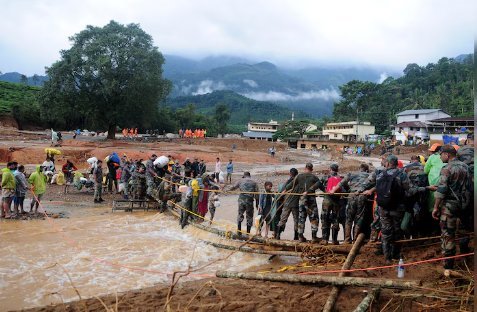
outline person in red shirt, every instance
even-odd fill
[[[73,172],[77,170],[78,170],[70,160],[67,160],[65,164],[62,167],[62,171],[65,177],[65,181],[71,183],[73,182]]]

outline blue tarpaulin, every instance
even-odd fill
[[[443,143],[446,144],[456,144],[456,146],[459,142],[459,137],[456,137],[448,135],[443,135]]]

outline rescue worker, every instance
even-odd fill
[[[241,181],[237,182],[234,186],[230,188],[230,192],[231,191],[238,189],[242,192],[253,192],[257,194],[244,193],[240,193],[238,200],[238,207],[237,226],[238,230],[237,234],[241,236],[241,225],[244,218],[244,213],[246,213],[246,232],[249,234],[253,223],[253,216],[254,212],[253,205],[255,199],[257,209],[259,204],[258,185],[251,177],[250,172],[244,172],[243,176]]]
[[[426,206],[427,200],[427,195],[425,187],[428,186],[428,178],[424,171],[424,167],[420,161],[420,157],[417,155],[413,155],[409,164],[404,167],[404,171],[408,175],[410,182],[410,190],[418,190],[411,193],[409,197],[406,198],[406,207],[408,212],[412,214],[412,223],[410,228],[406,235],[409,238],[412,234],[413,239],[419,236],[422,237],[430,236],[433,231],[433,220]]]
[[[464,146],[457,150],[457,158],[468,166],[468,171],[470,180],[469,187],[469,196],[468,202],[469,204],[465,207],[463,207],[460,219],[461,223],[461,229],[470,232],[474,232],[474,165],[474,138],[473,134],[468,134],[467,139]],[[468,236],[460,239],[460,251],[465,250],[469,243],[470,237]]]
[[[298,237],[301,242],[306,242],[307,240],[304,236],[305,224],[307,216],[310,221],[312,234],[312,242],[319,242],[317,235],[319,222],[318,209],[316,201],[315,191],[319,188],[324,191],[324,187],[319,178],[313,174],[313,164],[308,162],[305,166],[305,172],[297,175],[294,179],[287,184],[283,193],[287,192],[297,194],[302,194],[299,198],[299,206]]]
[[[339,245],[338,240],[339,224],[338,217],[341,206],[340,203],[340,196],[334,195],[326,194],[323,199],[321,216],[322,228],[322,243],[326,245],[328,243],[330,235],[330,227],[332,231],[332,244]],[[330,174],[322,179],[321,181],[324,187],[323,191],[328,192],[342,180],[342,178],[338,173],[339,168],[338,164],[330,164]]]
[[[146,163],[146,167],[145,174],[147,188],[146,193],[146,195],[151,198],[154,185],[154,178],[158,176],[155,170],[154,162],[157,158],[157,154],[152,154],[150,158]]]
[[[442,252],[445,257],[452,256],[456,254],[455,238],[458,215],[463,208],[463,198],[468,197],[468,191],[467,187],[469,180],[468,166],[464,163],[457,159],[457,153],[454,147],[450,145],[446,145],[441,148],[440,155],[442,162],[446,164],[441,170],[438,186],[431,186],[428,188],[435,191],[435,201],[432,213],[433,218],[440,221],[441,235],[441,244]],[[454,265],[454,259],[446,259],[444,262],[444,269],[453,269]]]
[[[355,240],[358,234],[362,233],[365,226],[366,205],[367,197],[360,193],[364,191],[365,182],[369,179],[369,166],[364,163],[360,165],[360,172],[351,172],[337,185],[329,192],[333,194],[339,190],[345,190],[351,192],[346,207],[346,218],[344,243],[348,244]],[[354,228],[352,227],[354,222]],[[351,235],[353,231],[353,237]]]
[[[404,215],[405,207],[405,195],[409,188],[409,179],[406,173],[398,168],[398,158],[394,155],[389,155],[386,160],[386,170],[382,171],[375,178],[374,187],[362,193],[365,195],[371,195],[375,190],[377,194],[377,203],[381,206],[380,215],[382,238],[382,246],[385,259],[388,264],[392,262],[392,259],[399,259],[400,255],[400,249],[394,242],[402,238],[401,223]]]
[[[290,213],[292,214],[294,223],[294,241],[299,239],[298,229],[299,217],[299,195],[294,195],[290,194],[290,195],[280,195],[285,197],[284,198],[283,204],[280,215],[278,215],[279,221],[277,226],[274,232],[276,239],[280,239],[281,232],[283,232],[286,224],[288,220]],[[298,174],[298,170],[295,168],[291,168],[289,172],[289,178],[285,184],[284,183],[285,187],[294,180],[294,179]],[[286,189],[284,193],[286,194]]]

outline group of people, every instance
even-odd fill
[[[473,136],[469,135],[465,146],[458,148],[452,145],[434,146],[429,150],[431,154],[423,166],[418,155],[412,156],[408,164],[399,169],[397,156],[389,153],[381,155],[381,167],[370,173],[368,164],[361,164],[357,172],[351,172],[343,176],[339,174],[339,165],[331,164],[328,175],[318,176],[313,173],[313,164],[307,163],[303,173],[299,173],[295,168],[291,168],[289,179],[278,187],[278,191],[273,194],[271,181],[264,184],[265,192],[260,192],[258,185],[251,177],[249,172],[245,172],[242,180],[229,189],[239,189],[237,226],[239,235],[242,231],[242,223],[246,214],[246,232],[250,233],[253,224],[254,202],[261,218],[259,232],[264,225],[266,234],[269,227],[274,233],[274,237],[278,240],[291,213],[294,221],[294,239],[306,242],[304,234],[306,218],[310,221],[312,242],[327,244],[339,244],[338,235],[341,225],[344,229],[344,243],[352,243],[360,233],[364,233],[371,241],[382,240],[378,254],[383,254],[387,263],[401,256],[401,251],[396,241],[405,238],[428,237],[440,232],[443,255],[447,257],[456,255],[456,231],[473,232],[473,169],[474,155]],[[469,249],[469,237],[464,235],[458,239],[461,253],[466,253]],[[324,193],[321,212],[319,216],[315,190],[320,190]],[[444,268],[453,268],[454,259],[445,259]],[[320,218],[322,233],[321,240],[317,235]]]
[[[205,138],[207,134],[207,130],[205,129],[197,129],[193,130],[189,129],[179,129],[178,133],[180,138]]]
[[[24,206],[24,200],[29,193],[31,197],[30,209],[29,212],[37,213],[40,202],[46,190],[47,177],[44,173],[44,167],[38,165],[34,172],[33,172],[27,176],[24,165],[19,165],[17,162],[13,161],[12,162],[8,162],[6,167],[2,169],[1,190],[2,201],[0,217],[5,219],[16,218],[21,215],[26,213]]]
[[[310,221],[312,242],[326,244],[339,244],[338,237],[340,226],[344,229],[344,243],[352,243],[362,232],[372,241],[382,240],[381,249],[376,252],[383,254],[387,263],[399,258],[401,251],[396,241],[406,237],[411,238],[431,236],[441,231],[443,256],[456,255],[456,230],[473,231],[473,173],[474,157],[473,136],[469,135],[465,145],[461,147],[435,144],[428,151],[432,154],[426,159],[418,155],[412,156],[408,165],[400,165],[397,155],[386,153],[381,156],[381,166],[371,173],[367,164],[362,163],[356,171],[341,176],[338,164],[331,164],[328,174],[317,176],[313,171],[313,163],[307,163],[303,173],[294,168],[290,169],[288,178],[274,193],[272,182],[266,181],[261,192],[258,183],[252,179],[250,172],[245,172],[240,180],[232,185],[233,163],[230,159],[225,167],[227,175],[224,180],[220,158],[216,158],[214,171],[208,171],[204,160],[186,158],[183,164],[169,155],[159,157],[154,154],[146,161],[141,160],[131,161],[125,154],[121,159],[114,153],[106,159],[107,175],[103,174],[103,161],[95,159],[91,162],[90,179],[94,185],[94,203],[103,202],[102,193],[105,186],[112,192],[122,193],[125,199],[155,199],[162,203],[160,210],[164,211],[169,200],[181,203],[186,210],[182,210],[180,221],[182,227],[186,226],[190,219],[201,220],[208,212],[212,221],[220,204],[219,195],[222,189],[226,191],[239,190],[237,223],[238,235],[242,234],[242,223],[246,218],[246,233],[250,233],[254,219],[254,201],[259,215],[258,233],[271,230],[274,238],[279,240],[291,213],[293,219],[294,239],[303,242],[307,241],[304,235],[306,220]],[[9,218],[14,215],[24,213],[23,202],[27,192],[31,189],[32,197],[30,212],[35,206],[35,213],[45,191],[48,179],[55,175],[54,156],[48,155],[46,160],[27,179],[24,166],[10,161],[2,171],[2,217]],[[66,182],[73,182],[77,168],[68,159],[61,170]],[[460,253],[468,252],[468,238],[463,237],[459,239]],[[324,196],[320,215],[317,203],[317,196]],[[453,268],[453,259],[446,259],[445,268]],[[322,236],[318,237],[320,219]],[[324,194],[316,195],[318,189]],[[230,184],[222,188],[220,184]]]
[[[122,132],[123,138],[137,138],[138,136],[138,128],[133,128],[127,129],[129,128],[125,128],[121,130],[123,131]]]

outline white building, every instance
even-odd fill
[[[244,137],[249,137],[247,138],[254,139],[272,141],[273,134],[277,131],[280,125],[277,121],[271,120],[271,121],[267,123],[259,122],[249,122],[248,125],[248,131],[242,133]]]
[[[348,122],[328,123],[323,128],[323,135],[328,135],[330,140],[337,140],[348,141],[352,142],[357,140],[358,141],[364,141],[367,135],[375,134],[375,127],[369,122],[364,122],[350,121]]]
[[[443,130],[444,126],[442,122],[436,122],[440,119],[452,117],[441,109],[420,109],[418,110],[407,110],[397,114],[397,123],[394,127],[393,133],[398,141],[405,142],[410,138],[428,140],[430,132],[439,132]]]
[[[397,114],[397,124],[404,122],[424,122],[431,121],[436,119],[452,117],[441,109],[420,109],[418,110],[406,110]]]
[[[254,131],[267,132],[271,132],[273,133],[277,131],[279,126],[280,126],[277,121],[271,120],[271,121],[267,123],[257,122],[249,122],[248,125],[248,131]]]

